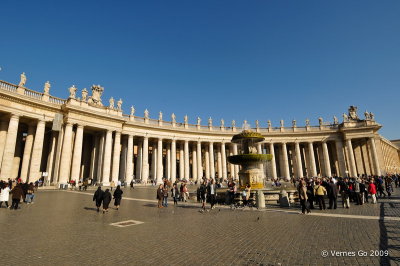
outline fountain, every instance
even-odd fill
[[[233,136],[231,142],[233,143],[237,143],[242,145],[242,154],[234,155],[228,157],[228,161],[233,164],[237,165],[241,165],[241,169],[239,172],[239,188],[244,189],[248,183],[252,190],[262,190],[264,187],[264,172],[260,168],[260,164],[263,164],[264,162],[272,160],[272,154],[258,154],[257,151],[256,143],[263,141],[264,137],[260,134],[247,129],[247,124],[245,121],[244,129],[241,133]]]

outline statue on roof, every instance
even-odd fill
[[[18,86],[20,87],[24,87],[26,83],[26,76],[24,72],[20,75],[20,81]]]
[[[357,109],[359,109],[355,106],[350,106],[348,110],[348,114],[350,119],[353,120],[359,120],[359,118],[357,114]]]
[[[49,92],[51,85],[49,81],[47,81],[44,86],[44,93],[45,95],[49,95]]]
[[[112,96],[109,100],[109,107],[110,109],[114,109],[114,100]]]
[[[103,106],[101,98],[102,94],[104,90],[104,88],[99,85],[92,85],[91,89],[92,93],[92,95],[88,97],[88,102],[90,105],[99,106]]]
[[[82,98],[81,96],[82,101],[86,102],[87,100],[87,98],[88,92],[86,88],[85,87],[82,91]]]
[[[117,103],[117,107],[118,111],[122,111],[122,104],[123,102],[121,98],[120,98]]]
[[[76,89],[75,85],[72,85],[69,89],[69,94],[70,92],[69,98],[74,99],[76,98],[76,94],[77,88]]]
[[[134,116],[135,110],[134,106],[132,104],[130,111],[130,116]]]

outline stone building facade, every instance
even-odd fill
[[[95,182],[106,185],[113,181],[121,180],[129,183],[133,178],[144,183],[154,179],[159,184],[164,177],[173,181],[177,178],[196,181],[202,178],[238,178],[239,167],[228,163],[227,156],[242,152],[240,145],[229,142],[233,135],[241,131],[234,120],[228,127],[223,120],[216,127],[210,117],[207,125],[201,125],[201,119],[197,118],[197,125],[189,124],[186,115],[182,122],[177,122],[174,113],[169,121],[164,120],[161,111],[156,119],[150,118],[149,111],[145,110],[143,117],[136,116],[135,110],[132,106],[129,114],[123,114],[122,109],[122,99],[115,102],[112,97],[105,106],[101,98],[104,89],[100,86],[93,85],[90,92],[84,88],[77,97],[77,88],[73,86],[69,88],[69,99],[62,99],[50,95],[50,83],[46,82],[43,93],[25,88],[26,78],[24,72],[18,85],[0,80],[0,178],[4,180],[19,177],[23,180],[35,181],[44,176],[45,181],[52,184],[65,184],[70,180],[91,179]],[[310,176],[355,176],[363,174],[378,175],[400,173],[400,149],[378,133],[381,125],[376,122],[373,114],[366,112],[363,119],[358,118],[357,107],[350,107],[342,122],[335,117],[332,122],[324,122],[320,117],[318,126],[311,126],[307,119],[305,127],[298,127],[296,121],[292,121],[290,128],[285,126],[282,120],[279,127],[272,127],[270,120],[264,128],[256,121],[254,130],[265,136],[265,141],[258,144],[258,152],[273,154],[273,160],[262,166],[266,177],[271,179],[280,178],[289,179],[295,177]]]

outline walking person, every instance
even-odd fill
[[[366,188],[365,181],[364,179],[361,179],[360,187],[361,203],[361,204],[365,204],[363,203],[368,202],[368,192]]]
[[[174,207],[176,205],[178,205],[179,191],[179,190],[176,183],[174,183],[172,188],[171,189],[171,195],[173,199],[174,203]]]
[[[187,202],[188,197],[189,199],[189,194],[188,189],[186,183],[184,183],[182,189],[183,197],[183,201],[186,202]]]
[[[207,196],[209,199],[210,204],[212,209],[216,208],[214,207],[216,200],[216,191],[217,187],[213,178],[207,187]]]
[[[130,183],[130,188],[131,190],[135,187],[132,186],[134,185],[133,178]]]
[[[163,195],[162,206],[167,207],[168,207],[168,190],[169,188],[167,182],[164,182],[163,189]]]
[[[109,205],[111,201],[112,197],[109,189],[106,189],[103,196],[103,213],[108,212]]]
[[[322,186],[318,180],[316,183],[316,186],[314,186],[314,194],[316,195],[320,209],[321,210],[326,210],[326,207],[324,199],[324,195],[326,194],[326,190],[325,187]]]
[[[12,202],[11,209],[17,210],[18,208],[19,203],[21,199],[22,197],[23,199],[24,194],[20,183],[19,183],[11,190],[12,198]]]
[[[123,191],[121,189],[119,184],[113,194],[114,200],[114,205],[116,208],[116,210],[118,210],[121,202],[122,198]]]
[[[356,205],[362,205],[362,200],[360,186],[360,182],[359,178],[357,178],[354,183],[354,187],[355,199]]]
[[[0,195],[0,208],[1,208],[3,201],[5,204],[6,208],[9,208],[8,202],[9,200],[9,196],[11,189],[10,191],[9,184],[7,183],[5,183],[3,188],[1,188]]]
[[[104,190],[103,192],[100,185],[94,194],[93,198],[93,202],[94,200],[97,208],[97,212],[99,212],[100,207],[102,203],[104,192]]]
[[[306,210],[307,212],[307,214],[311,212],[310,209],[308,202],[307,188],[304,180],[300,180],[298,188],[298,190],[300,202],[302,209],[302,214],[306,214]]]
[[[206,203],[207,187],[206,179],[205,181],[204,179],[201,185],[200,184],[199,192],[202,205],[202,210],[199,211],[204,212],[206,209],[205,205]]]
[[[28,185],[28,187],[26,192],[25,201],[28,204],[33,203],[34,191],[34,186],[32,182]]]
[[[375,204],[377,203],[376,196],[377,192],[376,187],[374,181],[374,179],[372,178],[370,183],[368,187],[368,191],[370,195],[371,193],[372,203]]]
[[[162,203],[164,193],[163,192],[163,184],[160,184],[157,190],[157,197],[156,197],[158,201],[158,208],[163,208]]]
[[[346,177],[345,180],[342,180],[342,179],[338,182],[339,190],[340,193],[342,197],[342,200],[343,208],[350,208],[349,195],[349,190],[347,182],[348,179]]]
[[[388,192],[388,197],[390,198],[392,193],[393,193],[392,179],[389,177],[387,177],[386,180],[386,185],[385,183],[387,194]]]

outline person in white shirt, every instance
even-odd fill
[[[3,202],[5,202],[6,207],[9,208],[8,201],[9,199],[10,189],[7,183],[6,183],[2,189],[1,188],[0,195],[0,209],[1,207]]]

